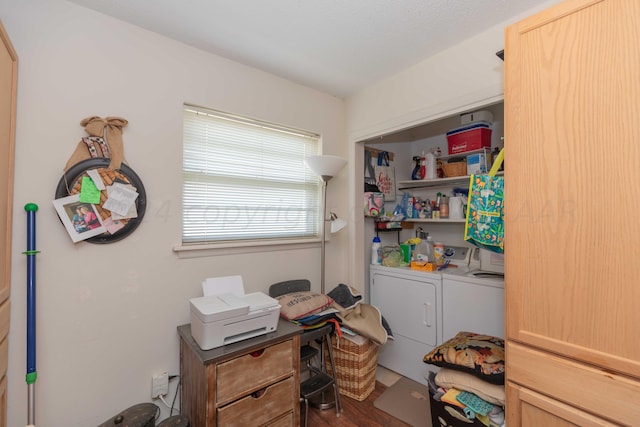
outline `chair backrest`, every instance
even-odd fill
[[[289,293],[295,292],[310,291],[311,286],[309,280],[305,279],[296,279],[275,283],[269,287],[269,295],[273,298]]]

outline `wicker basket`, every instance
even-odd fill
[[[332,351],[340,395],[341,394],[359,401],[366,399],[375,389],[376,371],[377,366],[378,346],[370,340],[367,339],[365,343],[360,345],[346,338],[337,338],[334,334],[331,338]],[[328,373],[332,374],[330,364],[327,356],[326,360]]]
[[[465,160],[461,162],[449,163],[445,163],[441,164],[445,177],[451,177],[462,176],[467,175],[467,164]]]

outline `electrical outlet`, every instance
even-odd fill
[[[154,375],[152,378],[152,389],[151,398],[157,398],[161,396],[165,396],[168,392],[168,385],[169,381],[167,372],[162,372],[164,373]]]

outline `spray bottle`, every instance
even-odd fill
[[[419,180],[421,179],[420,175],[421,161],[421,157],[419,156],[415,156],[414,155],[413,160],[415,162],[415,166],[412,172],[411,176],[412,180]]]

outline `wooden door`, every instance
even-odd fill
[[[505,167],[506,183],[505,254],[507,338],[640,378],[640,350],[639,339],[640,263],[636,259],[640,242],[640,198],[638,194],[640,177],[640,0],[576,0],[565,2],[508,29],[505,62]]]
[[[507,401],[507,424],[526,425],[524,417],[533,417],[539,425],[566,425],[546,423],[547,415],[522,402],[519,386],[548,396],[559,407],[565,403],[575,410],[628,426],[640,419],[640,348],[639,339],[640,263],[635,259],[640,242],[640,200],[637,196],[640,180],[640,28],[640,0],[569,0],[507,28],[505,52],[505,185],[505,271],[507,388],[513,391]]]
[[[0,427],[6,426],[6,378],[8,355],[8,339],[10,306],[9,297],[11,285],[11,254],[14,153],[17,76],[17,56],[4,28],[0,21],[0,39],[2,46],[0,50],[0,225],[0,279]]]

